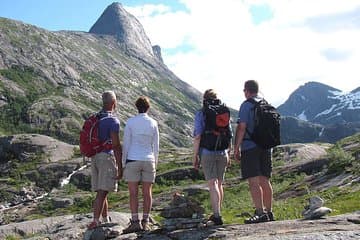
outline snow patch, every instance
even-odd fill
[[[330,109],[328,109],[316,115],[315,118],[316,118],[322,115],[326,115],[332,112],[333,110],[337,105],[338,104],[333,104]]]
[[[307,116],[305,114],[305,109],[302,113],[297,116],[298,119],[299,117],[299,119],[304,121],[308,121]]]
[[[336,91],[330,90],[328,92],[336,96],[341,96],[347,94],[344,92],[338,91],[334,90]]]

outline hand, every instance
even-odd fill
[[[121,166],[119,169],[118,167],[117,173],[116,180],[121,180],[123,176],[123,170]]]
[[[195,170],[198,170],[200,165],[200,160],[198,155],[195,155],[193,158],[193,166]]]
[[[234,151],[234,159],[240,162],[241,158],[241,154],[239,150],[240,149],[235,148]]]
[[[231,165],[231,159],[229,155],[227,158],[227,167],[230,167]]]

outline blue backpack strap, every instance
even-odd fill
[[[258,102],[252,97],[247,99],[246,98],[246,102],[252,103],[254,105],[251,110],[254,111],[254,110],[256,106],[256,104],[260,103]],[[247,126],[246,129],[245,128],[248,137],[244,138],[244,140],[252,140],[251,138],[251,134]]]

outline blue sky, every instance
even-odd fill
[[[201,91],[211,88],[215,88],[228,104],[236,109],[244,99],[242,91],[244,80],[255,79],[259,81],[262,94],[275,105],[283,103],[296,88],[309,81],[318,81],[344,91],[350,91],[360,86],[360,44],[360,0],[315,0],[309,1],[293,0],[155,0],[141,1],[127,0],[120,3],[141,22],[152,44],[161,45],[164,62],[179,77]],[[101,0],[0,0],[0,16],[18,20],[52,31],[65,30],[88,31],[108,5],[115,1]]]
[[[88,31],[98,18],[107,6],[117,1],[111,0],[0,0],[0,16],[23,21],[23,22],[30,23],[43,28],[54,31],[59,30],[73,30]],[[128,0],[126,1],[118,1],[123,4],[131,7],[142,6],[146,4],[160,4],[164,2],[173,10],[178,11],[186,11],[185,6],[178,1],[172,0],[163,1],[159,0],[153,0],[149,1],[143,0]]]

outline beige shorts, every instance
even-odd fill
[[[117,168],[115,158],[113,155],[106,153],[102,152],[95,155],[91,160],[91,181],[92,191],[102,190],[107,191],[117,191],[117,181],[116,177],[117,173]]]
[[[124,180],[127,182],[148,182],[153,183],[155,182],[156,170],[155,163],[152,161],[130,161],[132,162],[128,162],[125,164],[124,173]]]
[[[207,154],[201,156],[201,164],[205,176],[205,180],[217,179],[224,180],[226,167],[227,165],[227,156],[222,154],[211,154],[207,155]]]

